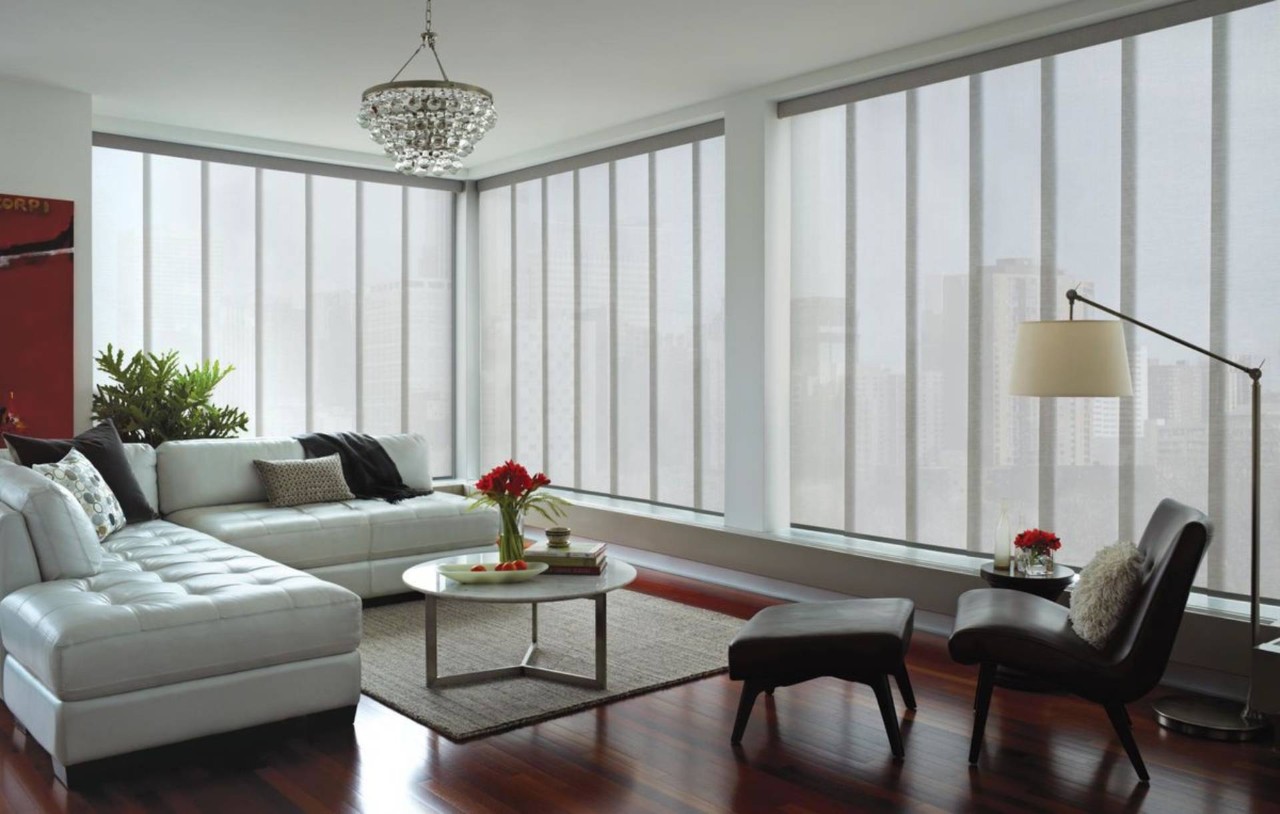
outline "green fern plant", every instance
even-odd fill
[[[248,425],[248,415],[235,407],[212,404],[213,390],[236,368],[208,359],[193,367],[180,365],[177,350],[160,353],[138,351],[126,362],[124,352],[109,344],[95,359],[97,367],[113,381],[97,386],[92,399],[92,414],[95,421],[112,419],[123,441],[147,443],[154,447],[168,440],[233,437],[245,431]]]

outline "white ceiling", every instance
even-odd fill
[[[494,94],[500,123],[471,156],[474,163],[489,163],[581,135],[851,60],[1062,4],[1061,0],[487,0],[435,0],[435,20],[441,54],[452,79],[486,86]],[[353,121],[361,90],[388,79],[418,43],[424,5],[411,0],[0,0],[0,73],[94,94],[94,115],[374,154],[378,150]],[[434,66],[421,55],[403,78],[434,76]]]

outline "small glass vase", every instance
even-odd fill
[[[1016,567],[1018,572],[1026,576],[1038,577],[1051,575],[1054,569],[1053,552],[1049,550],[1044,550],[1032,548],[1018,548],[1016,555]]]
[[[499,562],[510,562],[522,560],[524,556],[523,517],[514,507],[504,506],[500,508],[501,527],[498,540],[499,556]]]

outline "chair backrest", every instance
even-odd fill
[[[1143,578],[1126,621],[1113,637],[1108,649],[1118,665],[1122,684],[1121,693],[1133,701],[1156,687],[1166,668],[1196,574],[1212,536],[1212,525],[1204,513],[1172,499],[1164,499],[1156,508],[1143,533],[1139,546],[1143,556]]]

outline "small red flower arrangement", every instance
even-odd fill
[[[1059,538],[1051,532],[1038,529],[1028,529],[1018,534],[1013,541],[1015,547],[1021,549],[1028,549],[1032,553],[1040,555],[1059,550],[1062,546]]]
[[[545,473],[539,472],[531,475],[524,466],[509,459],[477,480],[471,508],[486,506],[498,508],[501,519],[501,527],[498,541],[500,562],[522,561],[524,545],[522,523],[525,511],[534,511],[553,524],[564,515],[565,501],[558,497],[538,491],[552,482]]]

